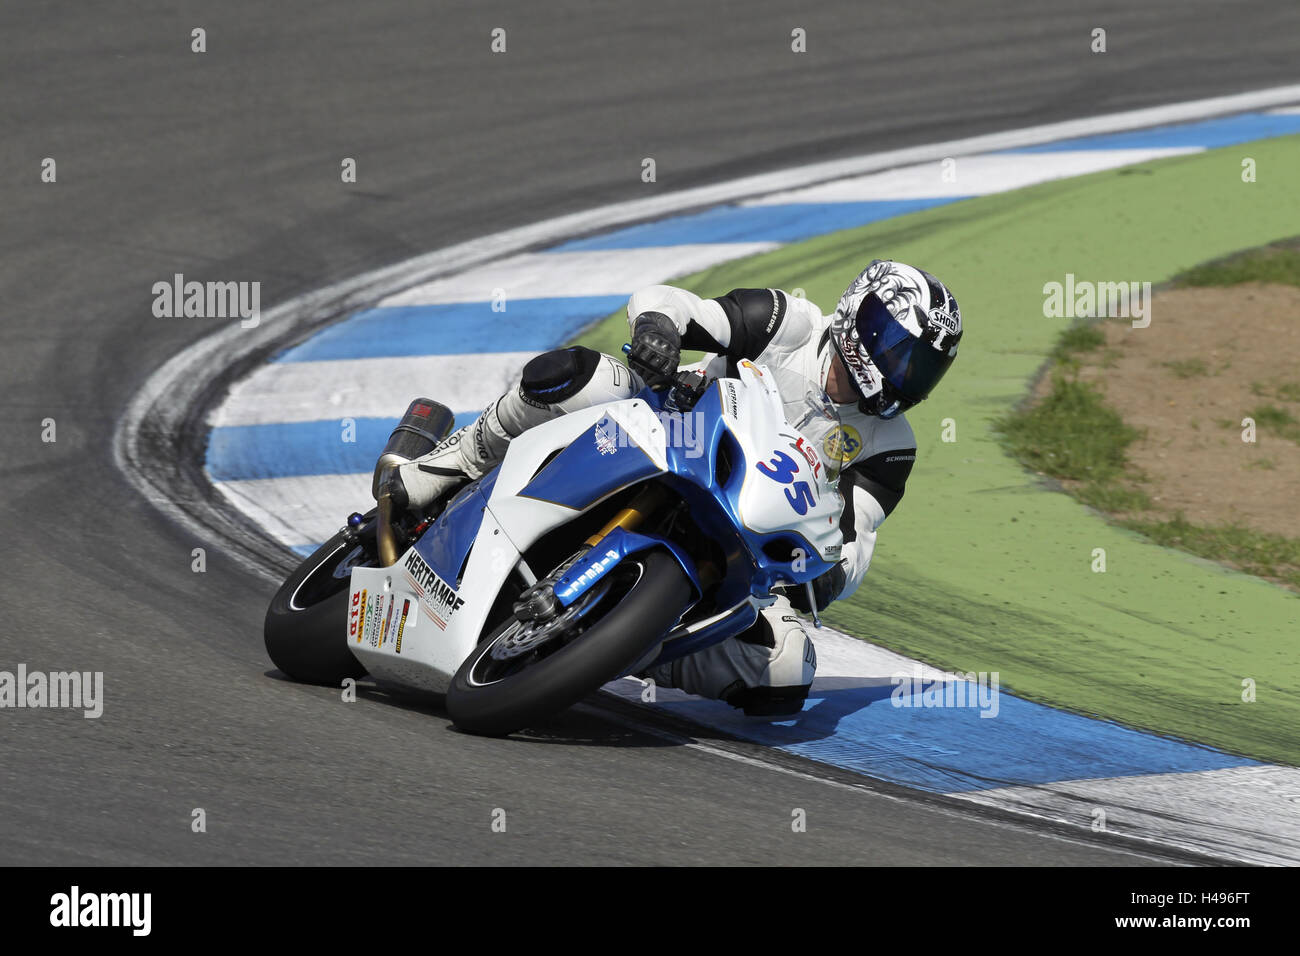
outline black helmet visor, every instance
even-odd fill
[[[915,336],[894,317],[880,298],[873,292],[864,297],[859,307],[855,321],[860,343],[885,381],[897,395],[913,405],[925,399],[953,362],[953,357]],[[918,307],[912,306],[917,312],[918,323],[923,319]]]

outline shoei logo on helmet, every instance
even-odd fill
[[[939,308],[935,308],[930,311],[929,316],[931,322],[939,326],[952,335],[957,335],[961,333],[961,328],[959,319]]]
[[[938,308],[933,308],[929,315],[930,323],[933,334],[930,342],[936,351],[945,351],[949,357],[955,356],[958,345],[957,337],[961,335],[961,327],[960,318]],[[949,336],[954,340],[949,343]]]

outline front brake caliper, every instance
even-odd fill
[[[553,619],[559,611],[560,607],[551,582],[539,582],[523,594],[513,606],[514,614],[517,620],[544,622]]]
[[[565,573],[590,550],[589,546],[581,549],[554,569],[545,579],[539,581],[522,593],[513,606],[514,616],[521,621],[533,621],[544,622],[553,619],[562,609],[555,594],[555,585]]]

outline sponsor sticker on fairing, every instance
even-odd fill
[[[597,424],[595,431],[595,445],[599,455],[614,455],[618,450],[618,432],[617,425],[607,418]]]
[[[736,384],[730,380],[723,381],[723,388],[725,388],[725,406],[726,414],[734,419],[739,417],[738,404],[738,393]]]
[[[396,599],[395,597],[390,600],[387,614],[379,637],[378,646],[382,647],[388,636],[396,605]]]
[[[782,437],[790,441],[790,447],[801,454],[809,465],[815,478],[820,475],[821,463],[812,445],[801,436],[782,433]]]
[[[356,643],[361,643],[368,609],[368,589],[362,589],[359,593],[353,594],[353,604],[350,614],[350,627],[349,636],[355,638]]]
[[[464,599],[459,596],[454,588],[438,576],[417,552],[411,551],[403,561],[403,566],[426,611],[440,629],[445,629],[454,614],[464,603]]]
[[[401,617],[397,629],[395,641],[395,652],[400,655],[402,647],[402,641],[404,632],[407,622],[411,603],[409,599],[404,599]]]
[[[365,637],[366,643],[373,648],[377,648],[379,644],[380,633],[383,626],[384,607],[387,600],[387,595],[380,594],[375,596],[373,608],[369,614]]]

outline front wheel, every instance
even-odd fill
[[[691,600],[692,588],[686,575],[673,556],[661,551],[650,551],[625,560],[573,607],[559,616],[560,634],[510,618],[480,643],[459,668],[447,692],[446,705],[453,722],[463,730],[484,735],[504,735],[540,721],[568,707],[607,682],[629,672],[674,625]]]
[[[268,609],[264,626],[265,647],[273,663],[290,677],[301,682],[337,686],[346,678],[360,678],[367,672],[347,646],[346,636],[348,599],[351,568],[373,563],[374,511],[357,532],[341,531],[300,564],[277,592]]]

